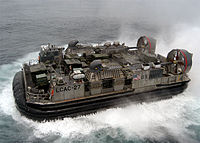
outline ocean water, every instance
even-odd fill
[[[69,142],[83,142],[100,143],[104,142],[119,143],[161,143],[196,143],[200,142],[200,97],[199,93],[200,81],[200,61],[199,57],[200,51],[199,45],[200,33],[200,1],[196,0],[126,0],[8,0],[0,0],[0,142],[5,143],[20,142],[52,142],[56,143]],[[193,53],[193,67],[189,74],[191,81],[185,91],[172,99],[149,103],[133,104],[123,108],[113,108],[90,115],[73,118],[67,118],[60,120],[39,123],[26,118],[19,113],[15,107],[14,99],[12,95],[12,80],[15,73],[20,69],[22,64],[32,59],[36,59],[41,44],[50,43],[58,45],[66,45],[71,39],[78,39],[83,43],[94,43],[98,44],[107,41],[113,41],[117,40],[123,42],[131,46],[135,46],[138,38],[143,35],[154,36],[157,40],[157,47],[156,52],[166,56],[171,49],[178,48],[186,49]]]

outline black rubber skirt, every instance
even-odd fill
[[[149,102],[161,100],[170,98],[184,91],[187,86],[187,82],[185,83],[175,85],[172,87],[153,91],[144,93],[136,94],[132,93],[134,92],[129,92],[117,94],[112,94],[104,96],[91,98],[89,99],[84,99],[73,101],[66,102],[62,103],[52,104],[40,104],[26,103],[25,96],[25,91],[24,87],[23,74],[21,70],[20,72],[16,73],[16,74],[13,80],[13,93],[15,100],[16,106],[20,113],[31,119],[39,121],[48,120],[61,119],[65,117],[74,117],[78,116],[85,115],[110,108],[126,106],[134,103]]]

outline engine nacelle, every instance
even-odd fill
[[[187,51],[188,50],[180,49],[173,49],[173,50],[169,52],[167,56],[167,60],[168,62],[172,62],[172,64],[170,66],[169,71],[172,73],[178,74],[181,73],[188,73],[190,71],[192,64],[192,54]]]
[[[139,51],[149,54],[155,54],[156,46],[156,40],[154,38],[145,36],[143,36],[139,38],[137,42],[137,46],[139,50]]]

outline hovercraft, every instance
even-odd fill
[[[59,118],[80,116],[92,113],[112,107],[125,106],[133,102],[147,102],[166,99],[183,92],[190,80],[187,74],[190,70],[192,65],[192,54],[183,49],[174,49],[170,51],[166,57],[159,54],[155,54],[156,46],[156,39],[142,35],[139,39],[136,47],[131,47],[119,43],[121,42],[107,42],[104,44],[95,46],[83,44],[81,44],[76,40],[70,41],[67,48],[52,45],[50,44],[41,46],[38,61],[23,64],[22,70],[16,73],[13,82],[13,93],[15,100],[17,109],[25,116],[34,120],[50,120]]]

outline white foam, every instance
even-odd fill
[[[158,138],[156,139],[162,138],[166,136],[166,132],[173,136],[178,137],[187,138],[191,133],[185,128],[193,123],[191,121],[184,117],[186,110],[185,106],[194,102],[191,96],[181,95],[172,99],[152,103],[148,103],[133,105],[129,106],[125,108],[121,108],[109,109],[105,111],[92,115],[82,117],[78,117],[74,119],[70,118],[65,118],[64,120],[60,120],[53,122],[38,123],[34,122],[31,124],[35,131],[35,136],[39,137],[43,137],[53,133],[54,134],[58,134],[63,137],[70,138],[74,138],[80,135],[87,135],[95,131],[109,127],[116,129],[118,128],[122,130],[124,134],[127,138],[137,137],[142,138]],[[183,136],[188,135],[185,137]]]
[[[10,64],[7,64],[0,66],[0,78],[1,82],[0,83],[0,98],[1,96],[0,104],[1,110],[7,114],[11,115],[15,115],[13,114],[16,113],[15,105],[14,103],[14,99],[12,95],[12,80],[16,72],[19,71],[23,63],[27,62],[28,58],[29,59],[35,58],[38,53],[39,52],[34,52],[36,53],[31,53],[24,57]]]

